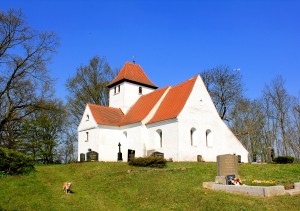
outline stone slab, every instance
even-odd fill
[[[283,195],[285,194],[285,191],[284,186],[282,186],[276,185],[278,186],[274,186],[264,187],[264,196],[266,197],[270,197],[274,196]]]
[[[206,185],[203,184],[203,188],[204,186],[208,189],[216,190],[219,191],[223,191],[233,193],[237,193],[245,195],[257,196],[262,197],[270,197],[274,196],[283,195],[287,194],[284,188],[284,186],[271,186],[267,187],[261,186],[253,186],[241,185],[243,186],[237,185],[227,185],[212,183],[214,184],[208,183],[204,184]]]
[[[226,183],[226,177],[224,176],[216,176],[215,179],[215,183],[217,184],[221,184],[225,185]]]
[[[296,189],[300,189],[300,182],[296,182],[298,183],[294,183],[294,188]]]
[[[203,188],[208,189],[212,189],[213,184],[216,184],[213,182],[203,182]]]
[[[224,192],[237,193],[246,195],[257,196],[264,197],[264,192],[262,187],[256,186],[245,186],[227,185],[219,185],[215,184],[214,186],[213,184],[213,190],[226,191]]]
[[[285,194],[288,195],[295,195],[300,194],[300,189],[288,189],[290,190],[285,190]]]

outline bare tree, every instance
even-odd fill
[[[243,94],[242,77],[239,71],[231,69],[227,66],[223,65],[222,66],[218,66],[214,68],[206,70],[201,73],[202,78],[208,90],[217,109],[220,116],[223,120],[229,121],[231,117],[229,115],[231,110],[238,99],[242,98]]]
[[[47,64],[58,43],[55,33],[39,32],[32,29],[25,23],[23,15],[20,10],[8,10],[7,13],[0,11],[0,137],[2,141],[0,145],[6,144],[2,142],[7,138],[15,139],[9,131],[11,129],[15,130],[14,126],[25,117],[29,115],[41,107],[45,99],[51,96],[52,93],[50,88],[51,80],[47,73]]]
[[[291,99],[284,85],[285,81],[281,76],[277,76],[273,81],[271,81],[270,85],[266,85],[266,86],[263,92],[264,94],[265,101],[270,103],[269,106],[269,114],[273,121],[273,130],[278,130],[277,135],[277,144],[276,148],[278,149],[278,154],[290,155],[289,154],[287,134],[288,125],[290,124],[290,111]]]
[[[81,66],[77,69],[76,76],[69,78],[66,85],[70,95],[67,96],[70,115],[74,123],[78,125],[80,121],[85,108],[86,104],[89,103],[100,105],[108,105],[109,95],[108,88],[106,87],[111,80],[116,76],[117,70],[112,70],[108,63],[104,57],[96,56],[92,58],[87,66]]]
[[[300,159],[300,95],[298,98],[294,97],[292,98],[291,103],[292,108],[291,117],[291,124],[289,125],[288,132],[288,143],[291,150],[292,155],[297,158]]]
[[[263,107],[262,103],[258,100],[241,99],[236,102],[232,114],[232,121],[231,126],[232,130],[239,139],[250,153],[250,156],[253,160],[253,154],[260,154],[261,156],[265,156],[266,152],[263,141],[263,132],[265,121],[265,116],[263,112]]]

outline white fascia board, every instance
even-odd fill
[[[179,121],[178,120],[177,118],[173,118],[171,119],[165,120],[157,122],[151,123],[152,124],[147,124],[146,127],[149,128],[160,126],[166,125],[167,124],[171,124]]]
[[[80,124],[79,124],[77,129],[80,133],[80,131],[84,131],[90,129],[97,128],[97,124],[94,118],[88,105],[87,105],[83,114]],[[89,118],[86,117],[88,116]]]

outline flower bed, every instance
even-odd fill
[[[277,185],[277,182],[274,180],[261,180],[254,179],[250,180],[244,180],[244,184],[246,185],[253,186],[273,186]]]

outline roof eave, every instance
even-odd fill
[[[115,82],[107,85],[107,88],[110,88],[114,86],[123,82],[129,82],[134,84],[146,86],[146,87],[155,89],[159,88],[155,85],[152,85],[139,82],[127,79],[122,79],[120,80]]]

